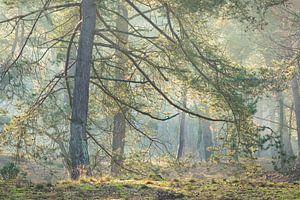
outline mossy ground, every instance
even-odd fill
[[[291,183],[283,182],[275,182],[266,180],[248,179],[238,179],[234,178],[205,180],[197,179],[185,179],[163,180],[159,181],[144,179],[121,180],[106,178],[85,178],[78,181],[63,180],[54,185],[48,184],[39,184],[21,183],[17,181],[0,181],[0,199],[70,199],[74,200],[79,199],[126,199],[130,200],[145,199],[153,199],[157,200],[172,199],[218,199],[222,200],[231,199],[280,199],[285,200],[300,199],[300,182]]]
[[[201,163],[199,164],[169,166],[163,167],[164,165],[157,167],[160,170],[155,170],[150,175],[141,177],[124,173],[123,179],[114,179],[110,177],[99,177],[83,178],[77,181],[61,178],[55,180],[51,179],[46,180],[41,170],[28,171],[29,167],[22,168],[29,176],[21,176],[14,180],[6,181],[0,180],[0,200],[9,199],[13,200],[40,199],[66,200],[113,199],[121,199],[136,200],[143,199],[154,200],[185,199],[198,200],[205,199],[212,200],[216,199],[223,200],[230,199],[253,200],[287,200],[300,199],[300,182],[296,182],[290,183],[288,177],[276,172],[266,165],[264,160],[259,162],[263,167],[258,166],[251,163],[244,163],[244,167],[232,165],[210,164]],[[47,184],[48,180],[53,182]],[[37,167],[33,169],[41,169]]]

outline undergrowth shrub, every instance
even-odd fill
[[[0,169],[0,174],[3,180],[4,178],[4,180],[15,179],[17,177],[20,172],[20,168],[18,166],[11,162],[10,162],[6,164]]]

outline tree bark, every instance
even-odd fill
[[[298,146],[298,160],[297,162],[300,168],[300,165],[300,132],[300,100],[299,87],[298,74],[293,78],[292,83],[292,90],[294,105],[295,109],[296,121],[297,128]]]
[[[187,133],[186,132],[186,113],[184,112],[181,113],[180,121],[180,125],[179,142],[177,154],[177,160],[179,160],[183,155],[184,148],[185,144],[185,138]],[[182,99],[183,104],[183,108],[186,108],[187,104],[187,90],[188,89],[184,88],[183,93],[183,101]]]
[[[212,132],[209,126],[210,126],[209,122],[205,120],[201,120],[203,121],[202,124],[203,124],[202,127],[203,142],[204,150],[204,158],[207,162],[211,156],[212,152],[208,148],[213,146],[212,136]]]
[[[281,144],[280,147],[280,164],[281,170],[285,171],[286,170],[291,166],[291,162],[290,158],[293,157],[293,153],[291,141],[291,137],[289,133],[290,133],[287,127],[287,123],[285,114],[284,109],[284,98],[282,92],[277,93],[277,97],[279,105],[279,131]]]
[[[111,159],[111,173],[115,176],[119,174],[121,166],[123,165],[124,155],[125,140],[126,126],[125,111],[119,110],[114,116],[113,130],[112,147],[113,156]],[[116,28],[119,32],[117,34],[117,41],[118,45],[122,48],[126,48],[128,41],[128,11],[125,4],[122,0],[118,0],[118,10],[119,14],[116,21]],[[117,63],[120,69],[117,68],[116,75],[116,79],[124,79],[125,74],[127,70],[126,67],[127,57],[123,53],[118,50],[116,50]],[[122,89],[122,83],[117,81],[115,89],[119,90]],[[124,92],[123,90],[119,92]],[[119,70],[122,69],[122,71]]]
[[[125,134],[126,128],[125,117],[123,113],[122,112],[118,112],[114,117],[114,118],[113,139],[112,144],[113,155],[111,159],[111,171],[112,175],[117,176],[120,171],[121,167],[123,163],[123,159],[125,142]]]
[[[197,148],[198,158],[202,160],[201,161],[204,159],[204,155],[203,140],[203,132],[202,125],[202,121],[199,117],[198,121],[199,119],[198,123],[199,121],[198,126],[198,133],[197,137],[198,135],[197,142]]]
[[[200,158],[206,161],[208,161],[211,156],[212,152],[208,148],[213,146],[213,144],[212,131],[211,131],[209,122],[205,120],[201,119],[199,119],[198,138],[197,147]]]
[[[88,108],[89,94],[89,90],[90,70],[92,61],[93,45],[95,28],[96,18],[96,5],[94,0],[83,0],[81,4],[82,24],[77,55],[77,60],[75,76],[75,82],[73,94],[73,100],[71,122],[71,131],[70,138],[69,151],[71,162],[71,167],[72,167],[70,175],[72,179],[78,179],[82,175],[90,175],[89,164],[88,145],[86,133],[87,120]]]

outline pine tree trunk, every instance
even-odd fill
[[[111,159],[111,171],[112,175],[117,176],[123,163],[123,158],[125,142],[124,140],[125,138],[125,133],[126,129],[125,120],[124,114],[122,112],[118,112],[114,117],[113,139],[112,144],[113,156]]]
[[[126,128],[126,120],[124,115],[125,111],[120,110],[114,115],[112,146],[113,156],[111,160],[111,172],[114,176],[118,175],[120,171],[120,167],[122,166],[124,157],[125,136]],[[121,0],[118,3],[118,13],[121,15],[117,17],[116,25],[116,29],[120,32],[116,34],[118,36],[117,40],[118,44],[121,48],[126,48],[128,41],[128,23],[126,19],[128,19],[128,11],[124,2]],[[120,69],[117,69],[116,75],[116,79],[124,79],[125,73],[127,71],[126,67],[127,57],[120,52],[121,51],[116,50],[116,54],[118,66],[123,70],[120,73]],[[120,82],[117,82],[115,88],[118,90],[122,89],[122,86]],[[124,92],[123,90],[119,93]]]
[[[211,156],[212,152],[208,148],[213,146],[212,136],[212,132],[209,126],[210,126],[209,122],[205,120],[202,120],[203,122],[202,128],[203,136],[204,155],[204,158],[207,162]]]
[[[199,118],[198,129],[198,133],[197,137],[198,135],[197,142],[197,148],[198,158],[202,160],[201,161],[205,159],[203,145],[203,138],[202,123],[202,119]]]
[[[180,127],[179,140],[179,144],[177,154],[177,160],[179,160],[183,155],[184,148],[185,144],[186,130],[186,113],[184,112],[181,113],[180,122]],[[186,108],[187,104],[187,89],[184,89],[183,94],[183,107]]]
[[[213,146],[213,144],[212,131],[210,130],[209,123],[208,121],[201,119],[199,119],[198,138],[197,147],[199,155],[203,160],[208,161],[211,156],[212,152],[208,148]]]
[[[82,175],[90,175],[89,164],[88,145],[86,133],[87,119],[88,110],[89,92],[90,68],[91,68],[93,47],[94,36],[96,19],[96,5],[94,0],[83,0],[81,5],[82,19],[82,24],[78,50],[77,55],[77,60],[75,76],[75,82],[73,94],[73,99],[71,123],[71,133],[70,138],[69,151],[71,162],[71,167],[72,167],[70,175],[72,179],[78,179]]]
[[[279,131],[281,143],[280,150],[281,155],[280,156],[280,161],[281,169],[284,171],[290,168],[291,162],[290,158],[293,156],[293,152],[291,142],[291,137],[289,133],[289,131],[287,127],[287,123],[285,114],[284,109],[284,98],[282,92],[281,92],[277,94],[277,95],[279,106]]]
[[[294,77],[292,81],[292,91],[294,103],[296,119],[297,130],[298,144],[298,160],[297,162],[300,168],[300,138],[299,140],[300,136],[300,97],[299,90],[298,73],[297,76]]]

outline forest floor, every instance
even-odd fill
[[[83,199],[122,199],[135,200],[150,199],[154,200],[185,199],[197,200],[206,199],[218,199],[222,200],[231,199],[251,200],[257,199],[261,200],[268,199],[280,199],[285,200],[300,199],[300,181],[289,182],[287,177],[269,169],[265,166],[263,169],[252,166],[251,164],[247,165],[242,169],[230,166],[200,164],[187,167],[179,167],[171,169],[161,169],[158,175],[152,175],[142,178],[133,177],[125,179],[114,179],[110,177],[98,177],[83,178],[77,181],[73,181],[66,179],[50,183],[38,181],[34,183],[23,178],[17,178],[16,180],[6,181],[0,180],[0,199],[14,199],[18,200],[33,199],[68,199],[72,200]]]
[[[283,182],[276,182],[268,180],[246,179],[238,179],[234,178],[205,180],[197,179],[175,179],[171,181],[163,180],[158,181],[145,179],[120,180],[105,178],[86,178],[76,182],[67,180],[61,181],[54,185],[50,184],[29,184],[0,181],[0,199],[68,199],[72,200],[81,199],[126,199],[131,200],[150,199],[157,200],[180,199],[218,199],[222,200],[231,199],[239,199],[243,200],[252,199],[280,199],[285,200],[300,199],[300,182],[291,183]]]

